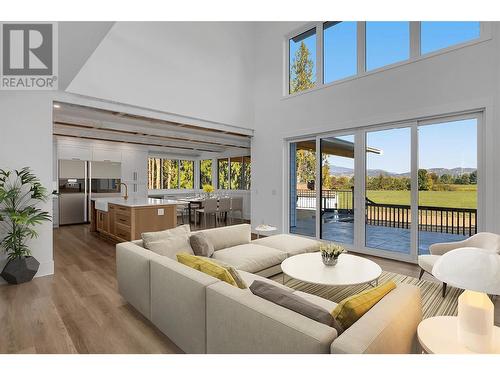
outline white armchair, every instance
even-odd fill
[[[447,252],[458,248],[467,247],[473,247],[485,249],[500,253],[500,235],[487,232],[480,232],[462,241],[443,243],[438,243],[430,245],[429,249],[430,255],[420,255],[418,258],[418,264],[421,269],[419,279],[423,276],[424,272],[431,274],[434,265],[439,258],[441,256]],[[446,283],[443,283],[443,290],[442,295],[445,296],[446,292]]]

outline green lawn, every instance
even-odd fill
[[[468,188],[457,191],[425,191],[419,192],[419,204],[425,206],[447,207],[460,208],[477,208],[477,192],[474,185],[469,185],[467,186],[459,186]],[[368,191],[367,194],[368,198],[377,203],[395,204],[410,205],[410,191]]]

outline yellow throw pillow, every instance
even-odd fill
[[[391,280],[381,285],[364,291],[360,293],[346,298],[340,302],[332,312],[333,317],[341,324],[343,329],[346,330],[352,325],[393,289],[396,288],[396,284]]]
[[[177,258],[178,262],[209,275],[214,277],[231,285],[238,287],[238,285],[231,274],[229,270],[203,257],[193,255],[186,253],[178,253]]]
[[[197,256],[190,254],[186,252],[182,252],[184,253],[180,253],[176,254],[177,260],[178,262],[183,264],[189,267],[193,268],[197,270],[200,270],[199,259]]]
[[[228,283],[233,286],[238,287],[238,286],[230,272],[225,268],[215,263],[208,260],[203,259],[199,259],[200,271],[204,273],[214,277],[220,280]]]

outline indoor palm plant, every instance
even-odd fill
[[[27,241],[38,236],[36,226],[51,219],[49,213],[39,208],[39,204],[47,201],[49,195],[38,179],[27,166],[20,170],[10,171],[0,170],[0,245],[7,254],[8,261],[3,270],[1,275],[7,282],[17,284],[30,281],[38,271],[39,263],[32,255]]]

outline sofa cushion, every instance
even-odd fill
[[[286,253],[288,257],[299,254],[303,253],[319,251],[320,242],[316,240],[306,238],[299,236],[287,234],[279,234],[271,236],[262,238],[252,241],[252,243],[274,248],[282,251]]]
[[[214,252],[214,248],[213,244],[209,241],[204,233],[199,232],[191,235],[189,239],[190,240],[190,244],[192,248],[195,255],[207,257],[212,257]]]
[[[225,282],[233,286],[239,287],[238,286],[228,269],[212,261],[205,257],[200,257],[193,255],[185,253],[178,253],[177,256],[178,261],[183,264]]]
[[[245,280],[241,275],[241,272],[245,272],[236,270],[233,266],[223,261],[213,258],[205,258],[227,269],[240,289],[247,289],[248,285]],[[204,258],[206,257],[201,257]]]
[[[249,288],[253,294],[274,303],[291,310],[318,322],[331,326],[333,325],[334,318],[328,311],[321,307],[298,295],[282,289],[269,283],[257,280],[252,283]]]
[[[176,260],[176,254],[182,252],[186,252],[190,254],[194,254],[189,242],[190,230],[189,225],[183,225],[181,226],[163,231],[142,233],[142,239],[145,248],[163,256],[166,256],[172,259]]]
[[[322,307],[328,311],[331,312],[336,308],[337,304],[337,303],[334,302],[316,295],[311,294],[297,290],[293,293],[317,305]]]
[[[237,269],[253,273],[272,267],[281,263],[286,257],[285,253],[276,249],[251,243],[252,244],[247,244],[230,247],[225,249],[219,250],[214,253],[213,258],[224,261]]]
[[[251,285],[255,280],[267,282],[278,287],[282,288],[282,289],[290,292],[294,292],[294,289],[290,288],[275,281],[252,273],[240,270],[238,272],[247,285]]]
[[[251,237],[251,226],[248,224],[241,224],[237,225],[234,225],[222,227],[202,230],[195,233],[204,233],[210,243],[214,245],[214,250],[216,251],[234,246],[250,243]]]
[[[352,296],[343,299],[332,312],[332,314],[342,326],[344,330],[348,329],[352,325],[375,305],[387,294],[397,287],[393,280],[387,282],[374,288],[371,288]]]
[[[182,252],[177,254],[176,255],[177,261],[182,264],[199,271],[200,269],[200,265],[198,257],[192,254],[186,253],[187,252]]]

